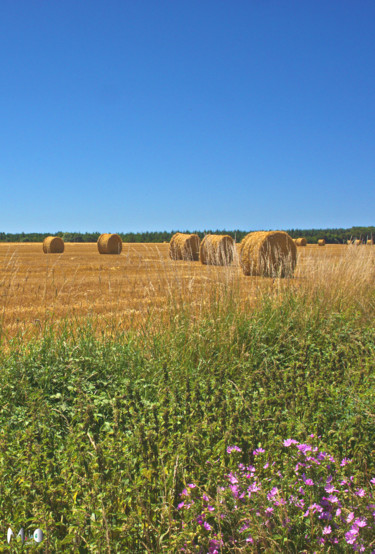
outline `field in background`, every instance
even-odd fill
[[[233,265],[229,267],[204,266],[198,262],[176,262],[168,259],[168,244],[124,244],[122,255],[98,255],[96,244],[66,244],[64,254],[44,255],[40,243],[0,243],[0,322],[4,338],[10,338],[19,333],[29,336],[39,334],[45,325],[67,319],[80,319],[88,315],[96,317],[105,325],[114,322],[123,329],[133,328],[159,313],[163,316],[172,301],[176,309],[183,304],[188,304],[191,311],[196,314],[221,291],[230,289],[244,308],[257,301],[260,293],[278,294],[286,288],[302,288],[304,291],[321,286],[328,294],[357,295],[360,302],[363,287],[373,282],[375,267],[375,248],[370,246],[328,245],[322,248],[315,245],[298,248],[298,261],[294,280],[286,280],[244,276],[238,265],[238,256]]]

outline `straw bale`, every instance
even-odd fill
[[[307,241],[306,238],[302,237],[295,239],[295,242],[296,246],[305,246],[307,245]]]
[[[348,239],[347,242],[348,245],[352,245],[353,243],[354,242],[350,239]]]
[[[61,237],[53,236],[49,236],[44,239],[43,244],[43,252],[46,253],[63,253],[64,251],[64,242],[62,238]]]
[[[357,247],[358,246],[363,244],[362,241],[363,240],[357,239],[354,241],[354,243]]]
[[[211,265],[221,265],[223,266],[232,264],[234,253],[234,239],[228,235],[206,235],[200,244],[199,257],[202,264]]]
[[[325,239],[319,239],[318,241],[318,245],[321,246],[325,246],[326,242],[325,244]]]
[[[373,245],[374,243],[373,239],[368,239],[367,241],[367,245]]]
[[[291,237],[285,231],[252,232],[245,236],[241,243],[240,250],[240,264],[245,275],[257,275],[271,277],[291,277],[297,262],[297,248]]]
[[[192,234],[176,233],[171,239],[169,247],[169,257],[174,260],[182,260],[195,261],[199,260],[199,252],[200,240],[198,235]]]
[[[122,241],[121,237],[117,234],[104,233],[99,236],[97,243],[98,250],[100,254],[120,254],[122,250]]]

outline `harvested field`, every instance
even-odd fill
[[[44,255],[40,243],[0,243],[0,322],[5,340],[21,332],[27,336],[40,333],[45,322],[58,322],[66,318],[77,319],[89,315],[96,316],[105,324],[112,322],[124,328],[138,325],[152,314],[166,313],[168,305],[173,302],[177,310],[180,303],[188,304],[197,313],[210,301],[212,295],[231,291],[244,308],[255,302],[261,293],[278,294],[286,288],[305,289],[320,287],[325,288],[328,294],[350,294],[351,289],[361,300],[361,290],[369,283],[374,283],[375,265],[375,248],[349,248],[345,245],[327,245],[323,249],[314,244],[298,250],[298,259],[294,278],[289,280],[244,276],[238,264],[238,254],[232,266],[227,267],[203,265],[199,262],[170,260],[168,253],[169,244],[124,244],[121,256],[99,256],[96,243],[84,244],[65,243],[65,253],[51,257]]]

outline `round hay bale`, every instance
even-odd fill
[[[97,244],[98,250],[100,254],[120,254],[122,250],[122,240],[120,236],[116,234],[105,233],[100,235],[98,239]]]
[[[366,244],[369,245],[373,245],[374,244],[373,239],[368,239]]]
[[[300,237],[300,238],[295,239],[295,242],[296,246],[305,246],[307,245],[307,241],[304,237]]]
[[[292,277],[297,260],[297,248],[291,237],[285,231],[252,232],[245,236],[241,243],[240,252],[240,264],[245,275],[257,275],[269,277]]]
[[[61,237],[53,236],[49,236],[44,239],[43,244],[43,252],[46,253],[63,253],[64,251],[64,242],[62,238]]]
[[[352,245],[353,243],[354,242],[350,239],[348,239],[347,242],[348,245]]]
[[[354,242],[355,245],[357,246],[362,245],[362,240],[358,239],[357,238]]]
[[[318,245],[321,246],[325,246],[326,242],[325,244],[325,239],[319,239],[318,241]]]
[[[200,245],[199,254],[199,258],[202,264],[211,265],[220,265],[224,266],[232,264],[234,253],[234,239],[228,235],[206,235]]]
[[[169,247],[169,257],[174,260],[180,260],[199,261],[199,254],[200,240],[198,235],[192,234],[176,233],[171,239]]]

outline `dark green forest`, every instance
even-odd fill
[[[361,227],[327,229],[289,229],[287,231],[292,238],[305,237],[309,243],[313,244],[317,243],[318,239],[325,239],[326,243],[331,244],[341,244],[346,242],[351,239],[359,239],[366,240],[375,236],[375,226]],[[0,242],[42,242],[48,235],[60,236],[66,242],[96,242],[100,234],[99,232],[59,232],[41,233],[10,233],[0,232]],[[118,233],[124,242],[131,243],[154,243],[169,242],[171,238],[176,231],[152,231],[133,233]],[[201,239],[207,234],[228,234],[240,242],[245,235],[252,231],[236,230],[214,230],[192,231],[184,230],[183,232],[193,232],[198,234]]]

